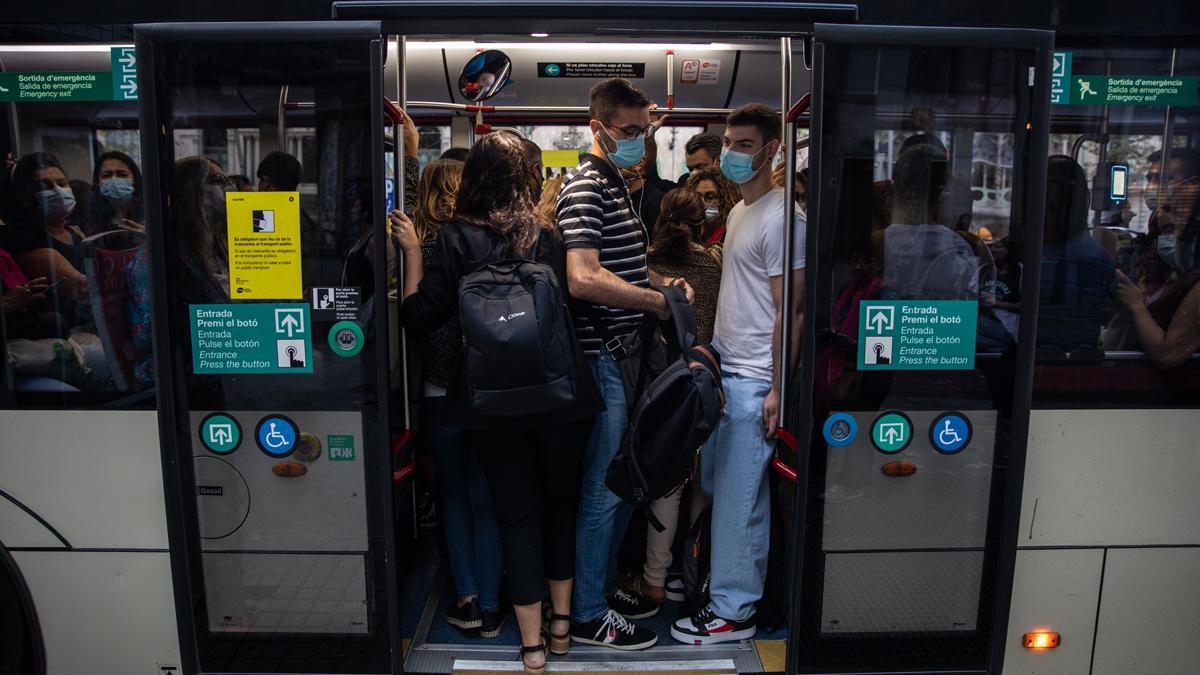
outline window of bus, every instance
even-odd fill
[[[1200,400],[1200,272],[1197,247],[1200,236],[1200,101],[1196,87],[1200,69],[1200,51],[1180,49],[1059,49],[1054,62],[1064,85],[1052,113],[1040,292],[1034,400],[1038,405],[1140,405],[1193,404]]]
[[[132,297],[140,290],[130,286],[125,268],[144,244],[137,102],[114,90],[108,80],[120,58],[122,47],[90,44],[84,48],[0,48],[7,73],[31,76],[0,91],[0,154],[5,160],[0,176],[0,308],[0,407],[154,407],[153,381],[139,378],[138,364],[151,353],[148,326],[136,324],[127,310]],[[38,75],[58,72],[61,83]],[[65,70],[75,77],[70,83],[60,76]],[[104,88],[88,84],[103,81]]]
[[[686,172],[686,143],[691,137],[704,131],[704,127],[666,125],[655,134],[657,149],[655,168],[659,178],[673,182]],[[514,127],[545,151],[563,151],[588,152],[592,144],[592,133],[587,125],[526,125]],[[549,174],[558,175],[568,168],[574,167],[577,159],[568,163],[564,156],[560,165],[546,165]]]

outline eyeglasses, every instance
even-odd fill
[[[639,138],[645,138],[653,129],[655,125],[649,125],[643,128],[635,126],[618,127],[605,123],[601,124],[606,128],[615,132],[614,137],[617,140],[631,140]]]

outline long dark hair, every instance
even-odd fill
[[[537,209],[538,168],[521,138],[512,133],[499,131],[485,135],[472,147],[464,164],[461,182],[456,201],[455,217],[460,220],[486,227],[504,236],[515,253],[521,254],[529,250],[537,240],[541,229],[550,229],[551,224]]]
[[[40,210],[37,205],[35,194],[40,187],[35,179],[36,172],[44,169],[57,168],[66,175],[65,171],[55,156],[49,153],[39,151],[22,156],[17,162],[12,171],[11,182],[19,219],[35,225],[44,225],[44,219]]]
[[[143,180],[141,172],[135,161],[127,154],[117,151],[106,151],[97,157],[93,171],[91,188],[93,192],[87,226],[89,235],[109,228],[111,219],[117,214],[118,208],[100,194],[100,178],[101,168],[105,161],[116,160],[126,165],[132,175],[134,192],[125,210],[133,220],[140,221],[142,214],[142,192]]]
[[[686,264],[692,243],[699,240],[701,236],[701,229],[705,219],[704,203],[696,192],[686,188],[675,188],[666,193],[662,200],[659,218],[654,228],[654,238],[648,252],[652,259],[669,263]]]

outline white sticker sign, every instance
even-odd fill
[[[721,66],[721,59],[701,59],[700,62],[698,84],[705,85],[712,85],[718,83]]]

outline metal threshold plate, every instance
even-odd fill
[[[733,659],[670,660],[558,661],[551,659],[547,665],[549,672],[570,673],[610,673],[616,675],[630,675],[638,673],[686,673],[690,675],[732,675],[737,672]],[[485,660],[455,659],[452,672],[456,675],[483,675],[500,672],[523,672],[523,664],[517,660]]]

